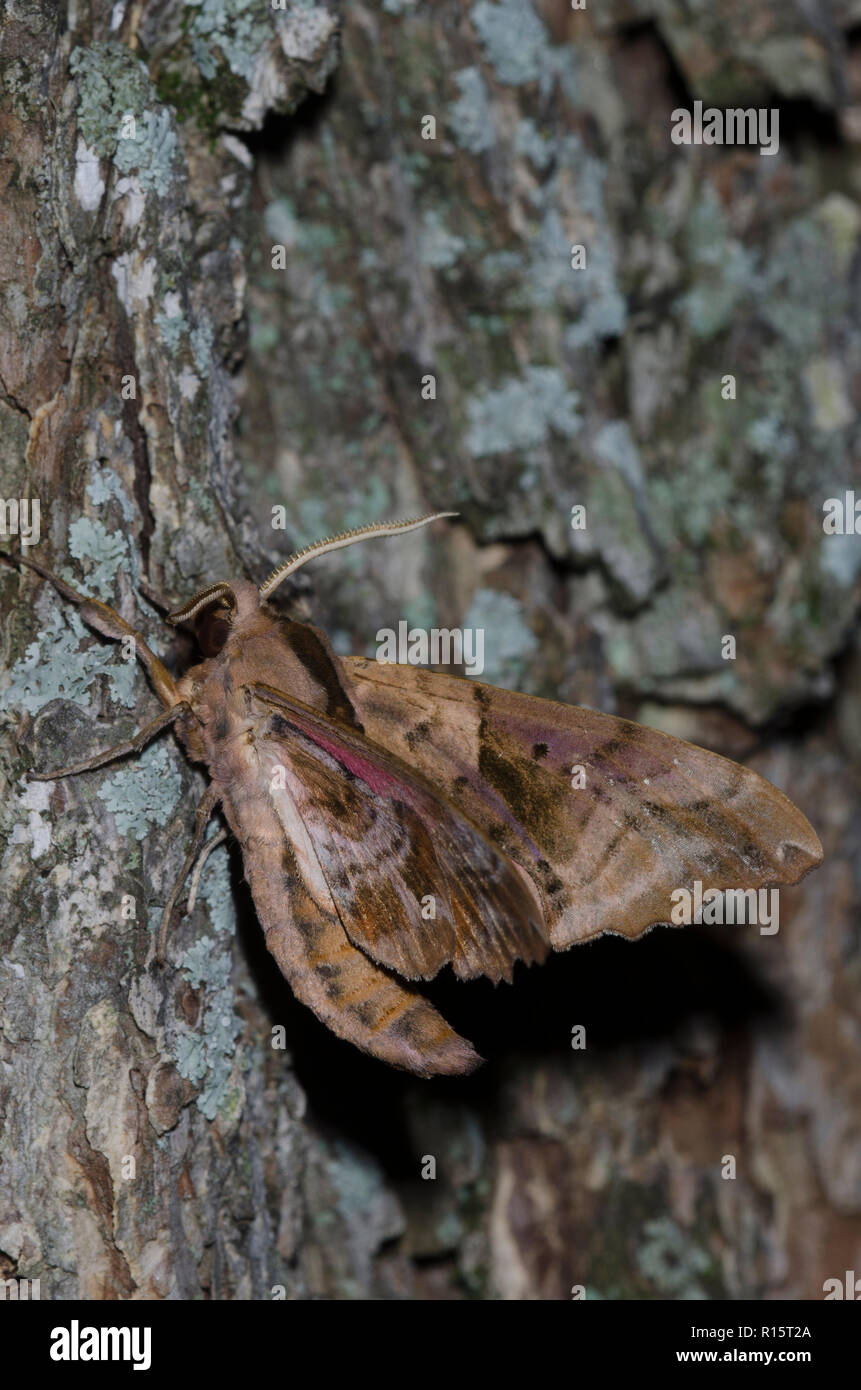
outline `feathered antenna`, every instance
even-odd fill
[[[387,523],[377,523],[354,529],[312,544],[293,554],[266,579],[259,590],[261,600],[267,599],[284,579],[297,570],[311,559],[323,554],[348,546],[358,541],[379,537],[393,536],[415,530],[435,520],[459,515],[453,511],[433,514],[427,514],[416,519]]]

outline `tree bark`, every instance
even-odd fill
[[[12,670],[3,768],[8,774],[2,946],[3,1161],[0,1179],[0,1248],[6,1273],[40,1280],[43,1298],[258,1298],[280,1283],[291,1296],[307,1290],[304,1189],[315,1169],[301,1091],[283,1053],[269,1046],[270,1026],[242,959],[233,971],[234,918],[226,851],[215,850],[202,906],[177,934],[166,973],[147,963],[153,934],[184,853],[202,780],[164,737],[136,760],[66,781],[24,784],[24,768],[65,765],[127,737],[154,715],[154,693],[118,648],[87,634],[74,610],[35,576],[3,568],[5,657]],[[213,7],[31,4],[6,11],[2,24],[6,169],[3,215],[2,400],[4,496],[40,500],[42,539],[31,553],[89,594],[112,603],[166,652],[161,616],[135,592],[140,577],[174,600],[259,558],[244,534],[240,480],[233,463],[234,375],[240,357],[251,158],[240,136],[323,86],[336,60],[337,14],[324,6],[250,15],[227,3],[213,29],[205,22]]]

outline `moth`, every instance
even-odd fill
[[[240,847],[246,876],[268,946],[294,993],[332,1031],[384,1062],[422,1076],[469,1073],[482,1059],[416,988],[449,964],[457,977],[511,981],[515,962],[541,963],[547,955],[610,931],[632,939],[671,917],[671,893],[700,881],[703,891],[796,882],[822,859],[821,844],[807,820],[785,795],[752,771],[713,753],[630,721],[414,667],[336,655],[320,629],[279,615],[269,602],[279,583],[316,557],[369,538],[405,535],[449,512],[347,531],[297,551],[258,588],[246,579],[214,582],[167,616],[168,623],[192,625],[202,659],[176,681],[142,638],[114,609],[83,595],[32,560],[24,561],[76,605],[87,624],[108,638],[130,638],[165,709],[129,741],[69,767],[31,775],[45,781],[81,773],[137,751],[171,726],[191,759],[205,766],[211,780],[197,807],[192,843],[160,923],[157,953],[163,960],[170,926],[190,874],[192,903],[205,856],[226,831],[206,840],[207,823],[218,807]]]

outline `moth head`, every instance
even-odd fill
[[[226,642],[233,624],[241,610],[247,605],[247,594],[241,591],[251,589],[257,607],[257,594],[254,586],[243,581],[239,585],[222,581],[211,585],[197,592],[186,604],[167,615],[166,621],[172,625],[190,624],[194,629],[199,648],[204,657],[209,658],[219,654]]]

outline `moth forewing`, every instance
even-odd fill
[[[360,790],[331,755],[317,747],[275,713],[270,715],[266,727],[273,758],[280,759],[286,781],[285,792],[273,791],[273,801],[286,832],[296,847],[301,836],[308,844],[301,861],[307,876],[324,875],[339,903],[342,923],[350,940],[380,964],[409,980],[432,978],[454,954],[456,939],[451,900],[436,860],[431,836],[419,817],[405,803],[388,801],[369,790]],[[422,917],[422,903],[429,898],[433,904],[433,931]],[[413,931],[399,929],[402,918],[415,924]]]
[[[510,979],[515,959],[542,960],[548,949],[539,890],[466,816],[405,764],[368,740],[358,728],[348,728],[268,685],[256,684],[251,693],[286,729],[274,731],[287,761],[300,759],[296,794],[304,798],[304,815],[348,935],[380,963],[389,965],[398,951],[423,949],[430,966],[416,974],[435,974],[442,964],[452,960],[458,973]],[[420,917],[420,898],[430,895],[442,905],[440,931]],[[374,892],[371,880],[382,879],[382,893]],[[295,753],[296,737],[304,746],[304,755]],[[307,796],[307,783],[315,787],[316,795]]]

